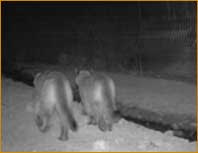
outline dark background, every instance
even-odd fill
[[[78,67],[99,70],[123,72],[135,72],[138,74],[150,74],[166,76],[177,78],[184,78],[188,80],[195,80],[196,68],[196,35],[195,30],[196,26],[196,2],[2,2],[2,61],[3,70],[10,70],[16,65],[20,63],[21,65],[38,63],[51,64],[58,64],[68,68]]]

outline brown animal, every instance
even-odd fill
[[[71,87],[69,82],[64,74],[60,72],[54,71],[48,72],[39,73],[35,76],[34,83],[35,88],[34,92],[34,96],[33,97],[36,103],[35,108],[35,120],[36,124],[41,132],[46,132],[50,127],[50,119],[54,112],[56,112],[58,116],[60,124],[60,134],[59,139],[63,141],[67,140],[68,138],[68,132],[69,128],[74,131],[78,130],[77,129],[77,124],[73,114],[72,109],[73,96]]]
[[[111,131],[113,123],[119,120],[120,119],[120,115],[117,110],[116,105],[116,91],[114,82],[111,78],[104,74],[98,73],[91,73],[88,71],[80,71],[75,80],[75,81],[78,86],[80,95],[84,109],[84,111],[89,117],[89,124],[97,124],[100,130],[103,131]]]

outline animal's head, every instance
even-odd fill
[[[79,83],[85,79],[85,78],[90,76],[92,74],[88,71],[86,70],[82,70],[80,71],[79,71],[76,77],[75,82],[78,86],[79,84]]]

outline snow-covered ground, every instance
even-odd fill
[[[69,131],[69,140],[64,142],[59,141],[57,138],[59,135],[59,128],[57,119],[54,116],[54,125],[50,130],[50,131],[44,134],[39,131],[34,122],[33,117],[33,107],[32,94],[33,88],[23,83],[14,81],[3,77],[2,82],[2,149],[4,151],[131,151],[196,151],[196,142],[190,142],[185,139],[173,136],[172,131],[169,131],[164,133],[146,128],[140,125],[121,119],[118,123],[114,124],[112,132],[102,132],[95,126],[86,124],[87,119],[86,116],[81,115],[81,105],[78,103],[74,103],[75,115],[79,125],[79,130],[76,132]],[[129,107],[136,106],[145,109],[149,109],[162,114],[164,113],[181,115],[183,114],[195,118],[196,114],[196,86],[192,84],[189,84],[177,81],[171,81],[160,79],[142,78],[129,75],[117,74],[109,74],[116,82],[118,98],[124,105]]]

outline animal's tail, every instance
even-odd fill
[[[59,88],[56,89],[58,96],[57,106],[56,107],[62,122],[64,122],[66,125],[68,121],[68,123],[72,131],[77,131],[78,127],[76,120],[75,120],[71,106],[71,105],[73,101],[73,96],[71,88],[69,82],[67,82],[65,83],[64,79],[57,79],[57,83]],[[66,97],[65,95],[66,93]]]

